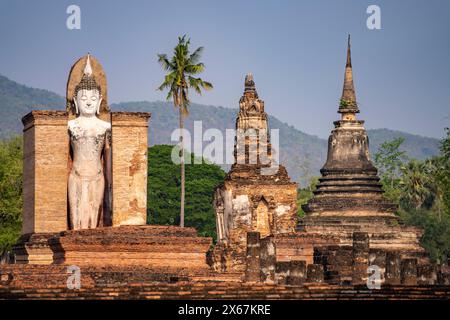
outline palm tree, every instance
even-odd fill
[[[430,188],[430,181],[428,173],[429,169],[429,164],[426,162],[421,162],[416,160],[412,160],[401,168],[402,176],[400,184],[403,192],[403,200],[406,205],[411,204],[416,210],[422,207],[432,194]]]
[[[199,61],[204,47],[199,47],[192,53],[189,52],[190,39],[185,36],[179,37],[177,46],[174,49],[173,56],[169,59],[166,54],[158,54],[158,61],[167,73],[162,84],[157,89],[161,91],[168,89],[167,100],[173,100],[174,107],[178,108],[179,114],[180,142],[180,157],[181,179],[180,219],[180,226],[184,228],[185,183],[185,170],[183,133],[184,123],[184,117],[188,115],[188,107],[190,103],[189,96],[189,89],[195,90],[198,94],[202,94],[202,89],[208,90],[213,88],[212,84],[194,76],[204,71],[204,64]]]

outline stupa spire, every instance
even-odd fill
[[[86,65],[84,69],[84,75],[91,76],[92,74],[92,69],[90,61],[90,55],[88,52],[87,56]]]
[[[253,75],[252,73],[248,73],[245,77],[245,88],[244,92],[255,92],[256,94],[256,88],[254,80]]]
[[[345,71],[343,90],[339,106],[339,113],[344,114],[354,114],[359,112],[358,106],[357,106],[355,90],[353,80],[352,66],[351,59],[351,50],[350,35],[348,35],[347,57]]]

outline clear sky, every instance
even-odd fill
[[[390,128],[433,137],[442,137],[446,126],[450,126],[450,1],[412,1],[408,0],[382,1],[287,1],[238,0],[144,1],[57,0],[51,1],[0,0],[0,73],[18,82],[29,86],[47,89],[63,95],[70,66],[81,56],[90,52],[100,60],[107,74],[110,103],[139,100],[163,100],[166,95],[155,90],[164,75],[156,60],[156,53],[170,53],[179,35],[188,34],[194,47],[205,46],[203,58],[206,68],[203,78],[212,82],[216,87],[202,97],[192,96],[194,102],[238,108],[238,101],[242,93],[244,76],[248,72],[253,72],[260,97],[265,100],[267,112],[305,132],[323,137],[327,137],[337,116],[336,112],[342,88],[345,60],[347,33],[352,34],[352,58],[356,90],[361,111],[360,118],[366,120],[366,128]],[[71,3],[81,7],[81,30],[70,30],[66,28],[67,8]],[[381,8],[381,30],[369,30],[365,24],[369,15],[365,11],[371,3]]]

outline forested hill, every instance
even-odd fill
[[[10,80],[0,74],[0,138],[4,138],[8,136],[12,133],[18,133],[22,131],[21,118],[33,109],[61,109],[65,106],[64,98],[56,94],[46,90],[32,88],[22,85]]]
[[[327,144],[326,140],[303,132],[270,116],[269,123],[272,129],[279,128],[280,138],[280,162],[286,166],[290,175],[294,180],[304,182],[312,176],[317,175],[325,160],[327,149]],[[12,81],[5,77],[0,75],[0,138],[4,138],[13,134],[20,134],[22,130],[21,118],[32,109],[63,109],[65,102],[63,97],[49,91],[31,88]],[[170,140],[172,131],[178,127],[178,116],[171,103],[166,102],[127,102],[111,105],[112,111],[144,111],[152,113],[149,130],[149,145],[174,143]],[[368,130],[372,155],[382,142],[401,136],[405,138],[402,148],[412,158],[423,159],[438,154],[439,140],[387,129]],[[193,132],[193,121],[202,121],[203,132],[209,128],[216,128],[224,132],[226,128],[234,129],[237,109],[193,104],[190,108],[190,114],[186,121],[186,128]]]
[[[317,175],[326,158],[327,146],[327,141],[316,136],[305,133],[279,120],[273,116],[269,116],[269,124],[272,129],[279,128],[280,140],[280,162],[286,166],[291,177],[297,181],[306,181],[313,175]],[[151,112],[152,116],[150,120],[149,145],[175,143],[170,140],[172,131],[178,127],[178,116],[172,104],[167,102],[128,102],[112,105],[112,110],[144,111]],[[409,157],[422,160],[439,153],[439,140],[387,129],[368,130],[371,152],[372,156],[384,141],[391,140],[400,136],[406,138],[401,148],[406,151]],[[210,128],[216,128],[224,132],[228,128],[234,128],[237,109],[193,104],[190,107],[190,112],[185,124],[186,128],[193,134],[193,121],[202,121],[203,132]]]

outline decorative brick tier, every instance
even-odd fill
[[[14,247],[16,255],[16,263],[23,264],[67,264],[81,266],[89,265],[94,266],[125,266],[129,265],[157,267],[208,268],[206,255],[212,244],[212,238],[198,237],[195,228],[182,228],[174,226],[147,226],[131,226],[107,227],[94,229],[71,231],[64,231],[59,233],[31,234],[23,235]]]
[[[170,226],[121,226],[94,229],[62,232],[49,239],[49,245],[54,254],[54,263],[59,264],[102,266],[120,266],[129,265],[159,267],[208,268],[206,261],[206,254],[212,244],[212,238],[198,237],[194,228],[185,228]]]
[[[338,241],[335,244],[343,246],[352,246],[352,233],[359,232],[369,233],[370,241],[370,248],[375,249],[391,251],[401,251],[404,257],[413,257],[424,263],[429,261],[424,249],[420,245],[419,240],[422,234],[421,230],[417,228],[402,225],[396,217],[389,218],[385,217],[347,216],[336,216],[332,217],[326,216],[308,216],[300,219],[297,229],[298,234],[305,234],[311,233],[315,235],[319,234],[323,236],[331,237]]]

